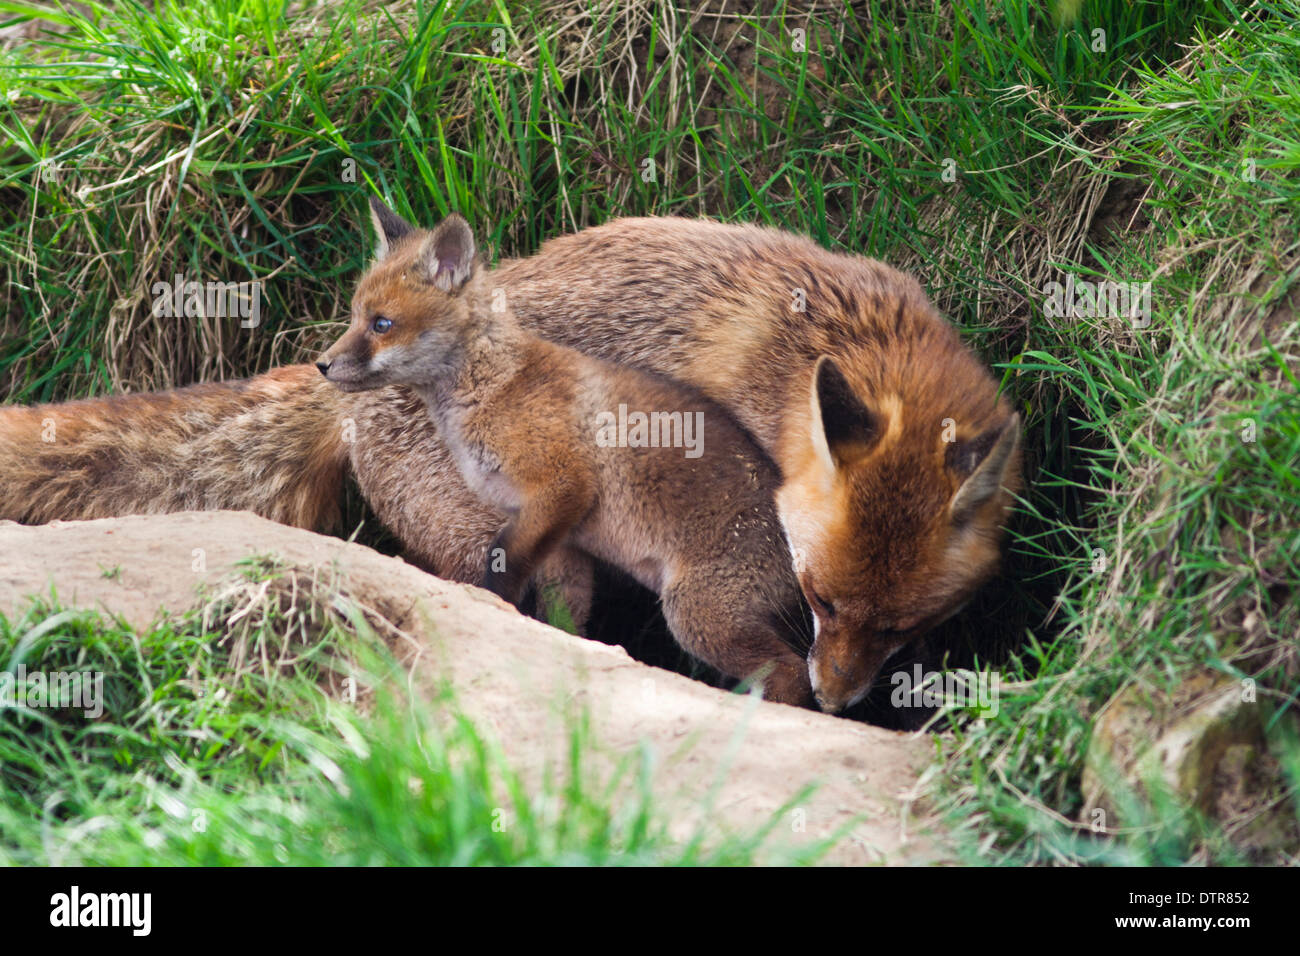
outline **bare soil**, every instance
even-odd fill
[[[563,768],[572,716],[586,709],[593,743],[588,768],[607,772],[645,741],[654,755],[653,789],[673,833],[686,838],[702,823],[710,833],[757,828],[807,784],[818,786],[774,831],[772,846],[816,840],[848,827],[827,861],[845,864],[936,862],[941,859],[930,820],[918,813],[914,793],[931,744],[925,736],[899,733],[722,691],[631,659],[624,650],[569,635],[520,614],[485,591],[444,581],[363,546],[272,523],[245,512],[207,512],[54,523],[34,528],[0,521],[0,611],[11,615],[53,585],[63,606],[105,609],[143,628],[164,612],[183,612],[239,573],[234,563],[251,555],[276,557],[286,565],[346,594],[400,629],[394,647],[411,674],[411,692],[430,697],[449,684],[458,706],[499,743],[511,766],[529,780],[547,768]]]

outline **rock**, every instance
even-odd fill
[[[1278,800],[1285,784],[1276,761],[1270,754],[1261,714],[1251,686],[1225,675],[1206,671],[1185,680],[1172,698],[1139,685],[1130,685],[1113,697],[1095,719],[1082,781],[1085,805],[1080,819],[1093,824],[1100,808],[1106,829],[1145,824],[1150,819],[1125,819],[1125,809],[1133,810],[1132,798],[1138,799],[1138,817],[1150,812],[1158,789],[1180,804],[1224,825],[1248,830],[1252,838],[1234,841],[1249,852],[1295,847],[1294,817],[1287,802]]]

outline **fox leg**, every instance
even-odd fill
[[[547,621],[549,601],[559,598],[571,619],[578,634],[585,636],[590,619],[595,583],[595,562],[588,554],[571,547],[561,546],[539,564],[534,578],[539,593],[538,616]]]
[[[522,598],[527,584],[542,561],[549,556],[590,511],[594,499],[589,484],[578,475],[569,475],[524,495],[525,503],[500,532],[490,548],[481,586],[517,606]]]
[[[485,565],[491,568],[492,547],[508,516],[484,502],[470,489],[420,399],[403,389],[392,388],[382,401],[351,396],[344,413],[353,421],[357,436],[350,448],[352,469],[363,496],[383,523],[402,543],[407,561],[448,580],[477,584],[483,583]],[[557,584],[580,634],[589,620],[595,567],[589,557],[562,548],[537,566],[538,586]]]
[[[811,708],[813,701],[807,662],[786,642],[781,626],[767,608],[756,602],[753,594],[737,593],[729,596],[706,579],[701,583],[693,582],[685,574],[664,588],[661,597],[665,618],[677,642],[684,650],[728,676],[739,679],[755,677],[761,681],[765,700]]]
[[[380,497],[372,500],[382,522],[402,540],[407,561],[445,579],[480,585],[484,583],[484,570],[502,562],[504,553],[496,553],[503,524],[507,521],[505,514],[481,502],[464,483],[457,469],[435,468],[439,485],[438,493],[416,497]],[[540,595],[560,597],[579,635],[585,635],[593,601],[595,566],[591,557],[575,549],[561,547],[537,562],[534,578]],[[539,603],[538,616],[545,620],[545,607]]]
[[[439,443],[426,450],[421,481],[431,486],[414,494],[382,494],[367,496],[381,521],[403,542],[406,560],[437,576],[464,583],[483,584],[485,566],[490,570],[503,556],[494,552],[507,515],[482,502],[464,482],[444,446]],[[537,562],[535,578],[540,594],[556,594],[563,600],[578,634],[586,634],[593,598],[595,568],[593,559],[578,550],[562,547]],[[372,480],[367,486],[373,491],[376,481]]]

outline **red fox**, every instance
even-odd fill
[[[348,393],[394,385],[408,385],[422,399],[467,483],[479,497],[510,516],[486,558],[483,585],[517,605],[543,557],[568,544],[621,568],[661,596],[666,622],[682,648],[732,678],[760,677],[766,698],[799,706],[813,703],[808,672],[799,644],[802,603],[772,499],[779,480],[775,466],[716,405],[674,383],[583,355],[522,330],[508,310],[493,303],[488,276],[476,265],[474,236],[463,218],[452,215],[431,232],[415,231],[393,241],[356,287],[350,328],[316,363],[327,379]]]
[[[933,308],[916,281],[875,260],[827,251],[806,238],[769,228],[669,217],[619,220],[549,241],[530,258],[504,262],[487,277],[493,301],[504,301],[525,330],[595,357],[665,376],[697,389],[732,415],[775,462],[782,478],[775,498],[800,585],[814,612],[816,636],[808,658],[812,685],[822,709],[835,712],[865,697],[884,661],[913,638],[954,613],[998,569],[998,542],[1020,481],[1019,418],[998,395],[995,380]],[[230,420],[231,444],[208,460],[176,461],[170,479],[179,486],[212,488],[194,499],[203,507],[249,507],[265,515],[331,512],[339,460],[348,460],[364,497],[416,562],[448,578],[476,582],[501,518],[469,491],[420,400],[401,387],[341,395],[309,365],[286,370],[273,399],[276,428],[269,432],[241,413]],[[0,410],[0,516],[33,520],[85,517],[68,494],[32,513],[27,484],[15,484],[11,475],[25,474],[38,420],[45,410]],[[381,249],[415,230],[382,204],[375,210]],[[151,408],[140,405],[141,421],[114,426],[143,436],[155,425]],[[226,476],[250,454],[259,462],[235,488]],[[71,404],[73,418],[104,407],[93,402]],[[81,472],[84,494],[97,499],[90,469]],[[195,409],[220,400],[209,393],[192,393]],[[102,513],[127,513],[106,494]]]
[[[1019,418],[998,395],[994,379],[934,310],[915,281],[874,260],[828,252],[809,240],[779,230],[676,218],[623,219],[550,241],[531,258],[504,262],[484,279],[493,301],[508,305],[523,327],[546,339],[606,360],[664,375],[694,387],[732,414],[776,463],[783,478],[775,498],[797,576],[814,614],[815,639],[807,660],[812,687],[821,709],[835,713],[864,698],[887,658],[959,610],[999,566],[999,538],[1020,482]],[[363,494],[393,531],[428,562],[466,579],[481,567],[493,520],[453,473],[453,465],[432,424],[409,395],[387,389],[355,396],[358,439],[351,460]],[[371,205],[382,251],[417,231],[377,201]]]
[[[35,524],[57,519],[89,519],[131,514],[217,509],[248,509],[285,524],[314,529],[333,527],[338,520],[348,462],[346,447],[339,442],[337,395],[309,365],[277,369],[250,380],[193,386],[163,393],[118,396],[33,407],[0,408],[0,518]]]

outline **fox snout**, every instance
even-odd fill
[[[347,357],[336,355],[336,346],[321,354],[315,364],[317,368],[325,378],[341,388],[345,387],[347,376],[344,366],[349,364]]]
[[[315,364],[323,376],[336,384],[340,384],[338,380],[343,366],[347,364],[347,358],[341,360],[327,352],[322,354]]]
[[[367,356],[358,355],[359,348],[346,335],[318,357],[315,365],[323,376],[342,391],[353,391],[374,386],[367,381],[369,361]]]
[[[830,633],[823,627],[814,642],[808,658],[809,676],[814,696],[821,710],[833,715],[861,701],[871,689],[882,667],[897,647],[863,635],[845,635]]]

